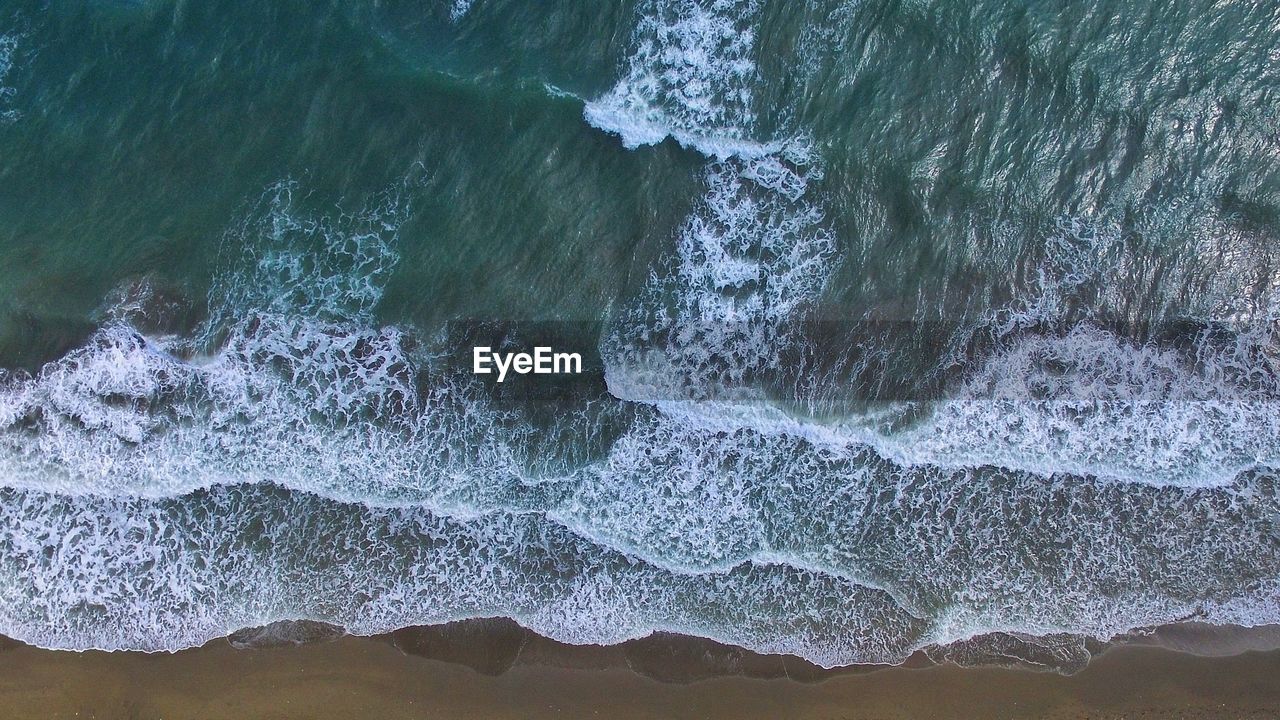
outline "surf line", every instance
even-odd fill
[[[496,367],[498,383],[502,383],[510,370],[520,374],[582,374],[582,359],[579,353],[554,352],[549,346],[536,346],[532,354],[527,352],[509,353],[494,353],[491,347],[479,346],[473,348],[473,374],[492,374]]]

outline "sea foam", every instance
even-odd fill
[[[0,123],[12,122],[19,118],[19,112],[10,106],[17,90],[5,84],[12,70],[19,45],[22,38],[21,33],[13,32],[0,35]]]
[[[550,475],[530,475],[521,420],[494,410],[482,392],[456,378],[423,372],[430,359],[408,349],[404,331],[377,327],[374,311],[407,208],[381,200],[354,214],[311,217],[296,207],[291,186],[276,186],[228,236],[227,269],[214,294],[244,303],[240,313],[214,310],[224,330],[198,329],[193,339],[148,337],[129,326],[146,297],[122,303],[97,339],[31,378],[6,379],[0,444],[6,488],[0,524],[4,594],[0,632],[48,647],[160,650],[188,647],[239,628],[285,619],[313,619],[364,634],[469,617],[504,615],[565,642],[613,643],[661,630],[700,635],[766,652],[795,653],[823,665],[900,661],[912,652],[992,633],[1108,636],[1189,617],[1244,625],[1277,622],[1276,478],[1251,472],[1214,487],[1116,483],[1082,477],[892,462],[872,447],[757,428],[763,421],[718,415],[714,401],[636,408],[602,458]]]
[[[584,115],[591,125],[621,136],[624,146],[631,149],[660,142],[669,136],[720,160],[733,155],[764,155],[767,146],[749,139],[750,119],[753,115],[752,82],[756,73],[754,19],[760,9],[757,0],[710,0],[702,3],[679,0],[648,0],[638,9],[639,19],[622,79],[606,95],[587,104]]]

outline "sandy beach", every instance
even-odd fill
[[[477,718],[819,718],[833,720],[944,718],[1280,718],[1280,651],[1252,651],[1228,657],[1204,657],[1153,646],[1126,645],[1110,649],[1076,675],[997,668],[926,667],[854,668],[824,674],[770,677],[769,660],[737,666],[744,675],[711,677],[685,682],[662,682],[632,668],[639,657],[644,672],[665,666],[690,676],[690,654],[680,650],[681,641],[660,638],[606,648],[565,646],[539,638],[522,642],[514,657],[502,653],[503,633],[487,632],[493,642],[467,647],[449,642],[430,630],[413,644],[411,637],[345,637],[307,644],[237,649],[224,639],[175,654],[46,651],[8,641],[0,656],[0,717],[9,718]],[[450,662],[408,653],[396,645],[451,657]]]

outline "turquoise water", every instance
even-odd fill
[[[0,2],[0,633],[46,647],[173,650],[274,620],[311,618],[365,633],[471,617],[505,616],[568,643],[611,643],[666,629],[834,664],[899,662],[917,649],[975,657],[1024,654],[1068,669],[1088,660],[1086,641],[1185,618],[1250,625],[1280,622],[1280,403],[1276,245],[1280,230],[1280,9],[1247,2],[1110,3],[649,0],[633,3],[435,2]],[[585,355],[583,376],[495,381],[469,372],[473,345],[523,350],[543,342]]]

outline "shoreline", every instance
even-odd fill
[[[52,653],[161,656],[172,656],[223,645],[244,651],[325,643],[347,638],[385,642],[405,654],[465,666],[484,675],[498,675],[520,665],[545,665],[570,669],[627,669],[661,682],[682,684],[715,677],[739,675],[764,679],[783,678],[810,683],[849,673],[867,673],[898,668],[913,669],[948,665],[968,669],[997,668],[1073,676],[1102,656],[1129,647],[1157,649],[1204,658],[1232,657],[1250,652],[1280,652],[1280,624],[1255,626],[1217,625],[1196,621],[1184,621],[1135,630],[1106,641],[1073,635],[1031,636],[997,631],[947,645],[922,647],[899,663],[857,663],[826,668],[794,654],[764,653],[702,636],[660,630],[639,638],[608,645],[566,643],[540,634],[505,616],[494,616],[407,627],[372,635],[353,635],[340,626],[309,620],[287,620],[237,630],[198,646],[176,650],[124,650],[45,648],[0,634],[0,652],[17,647]],[[1035,651],[1048,652],[1060,647],[1081,649],[1086,657],[1079,664],[1043,662]]]
[[[689,636],[662,634],[613,646],[573,646],[546,639],[509,621],[491,620],[406,629],[375,637],[327,634],[324,626],[255,629],[175,653],[44,650],[7,639],[0,642],[0,718],[40,717],[123,718],[276,718],[415,717],[824,718],[851,720],[878,718],[1274,718],[1280,716],[1280,648],[1262,649],[1280,640],[1280,628],[1272,626],[1257,631],[1183,624],[1160,628],[1147,638],[1110,643],[1075,675],[995,666],[966,667],[931,661],[920,652],[901,666],[854,666],[825,670],[790,656],[762,655]],[[1212,637],[1200,655],[1175,647]]]

